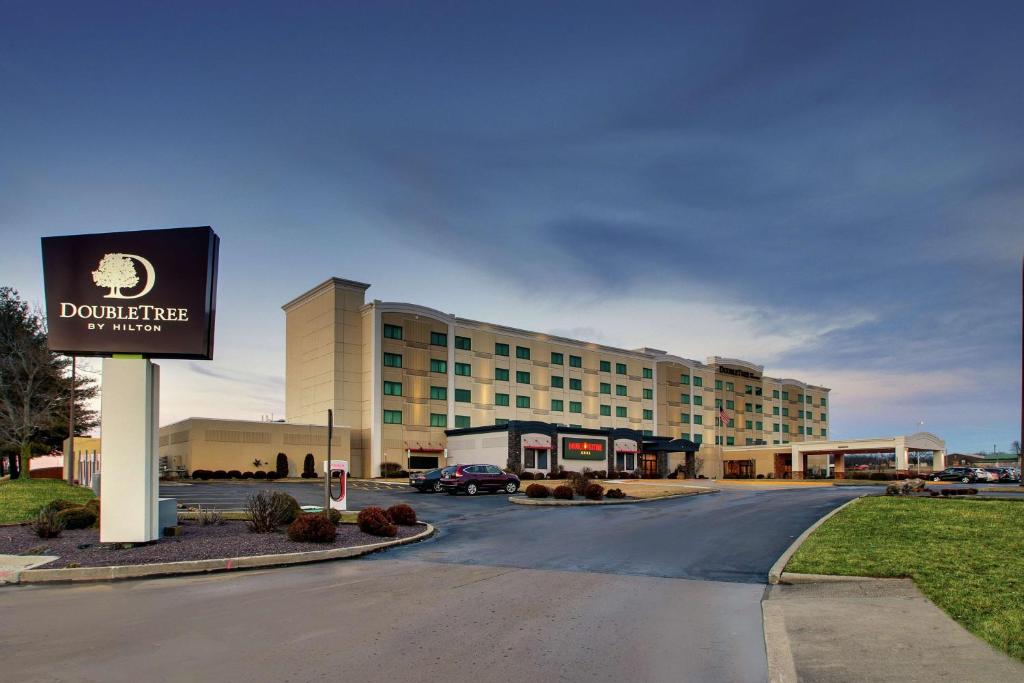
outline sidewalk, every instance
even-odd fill
[[[765,638],[773,681],[843,682],[850,681],[942,681],[999,683],[1024,681],[1024,664],[997,651],[967,631],[922,595],[910,579],[860,579],[848,577],[818,577],[822,581],[770,586],[763,602]]]

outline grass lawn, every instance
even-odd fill
[[[860,500],[826,522],[808,538],[785,568],[789,572],[911,578],[924,594],[975,635],[1015,657],[1024,661],[1024,502],[1005,500],[945,500],[918,498],[872,497]]]
[[[53,500],[62,499],[84,504],[95,496],[90,489],[68,485],[65,481],[52,479],[24,480],[17,480],[0,482],[0,524],[11,524],[25,521],[42,506]]]

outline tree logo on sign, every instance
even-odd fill
[[[98,265],[97,270],[92,271],[92,280],[97,286],[109,288],[109,292],[103,298],[126,299],[139,299],[153,289],[156,278],[155,270],[150,261],[140,256],[126,253],[108,253],[103,256]],[[142,266],[145,273],[145,283],[141,290],[134,294],[123,294],[121,290],[135,288],[141,281],[136,267],[136,263]]]

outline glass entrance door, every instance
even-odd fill
[[[653,478],[658,476],[657,460],[657,456],[653,454],[638,454],[639,464],[639,468],[641,472],[641,476],[645,478]]]

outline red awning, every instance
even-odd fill
[[[524,444],[523,447],[527,449],[538,450],[551,450],[554,448],[549,445],[532,445]]]
[[[410,452],[425,453],[443,453],[445,449],[441,448],[430,448],[418,447],[416,448],[407,448],[406,450]]]

